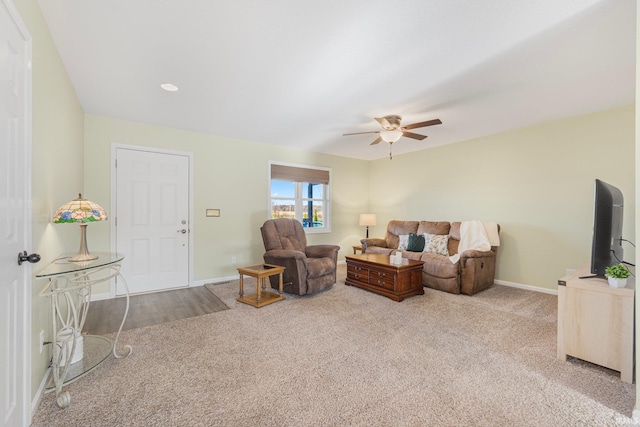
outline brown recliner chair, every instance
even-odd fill
[[[300,295],[310,294],[333,286],[336,282],[337,253],[341,247],[334,245],[313,245],[307,246],[306,235],[300,222],[293,219],[281,218],[266,221],[261,228],[262,237],[266,252],[263,256],[265,263],[282,266],[286,268],[283,275],[284,287],[284,292]],[[271,276],[270,281],[273,288],[278,289],[278,276]]]

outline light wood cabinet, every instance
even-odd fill
[[[635,284],[634,277],[629,277],[626,288],[611,288],[605,278],[579,278],[589,276],[588,269],[584,268],[562,278],[558,282],[558,304],[557,357],[565,361],[568,355],[621,372],[621,380],[632,384],[634,375],[634,300]]]

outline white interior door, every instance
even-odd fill
[[[124,254],[125,258],[121,272],[127,281],[131,293],[149,292],[189,286],[189,241],[190,237],[189,216],[189,156],[119,148],[116,151],[116,251]],[[115,291],[119,295],[125,293],[122,288]]]
[[[29,70],[30,54],[30,39],[13,6],[8,0],[4,0],[0,6],[0,273],[0,426],[26,426],[30,424],[31,314],[31,270],[28,263],[18,266],[18,253],[30,249],[31,229],[30,182],[31,165],[30,150],[30,74]]]

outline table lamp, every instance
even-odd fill
[[[359,225],[362,226],[366,226],[366,238],[369,238],[369,233],[368,235],[369,227],[370,226],[375,226],[376,224],[376,214],[360,214]]]
[[[80,225],[81,235],[80,246],[78,254],[68,260],[72,262],[80,262],[93,260],[99,257],[89,253],[86,240],[86,229],[89,223],[100,221],[106,221],[108,218],[106,213],[102,207],[95,203],[83,198],[81,193],[78,198],[64,204],[58,208],[53,218],[53,223],[75,223]]]

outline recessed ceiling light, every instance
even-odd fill
[[[179,90],[180,89],[176,86],[170,83],[164,83],[159,86],[163,89],[170,92],[175,92]]]

